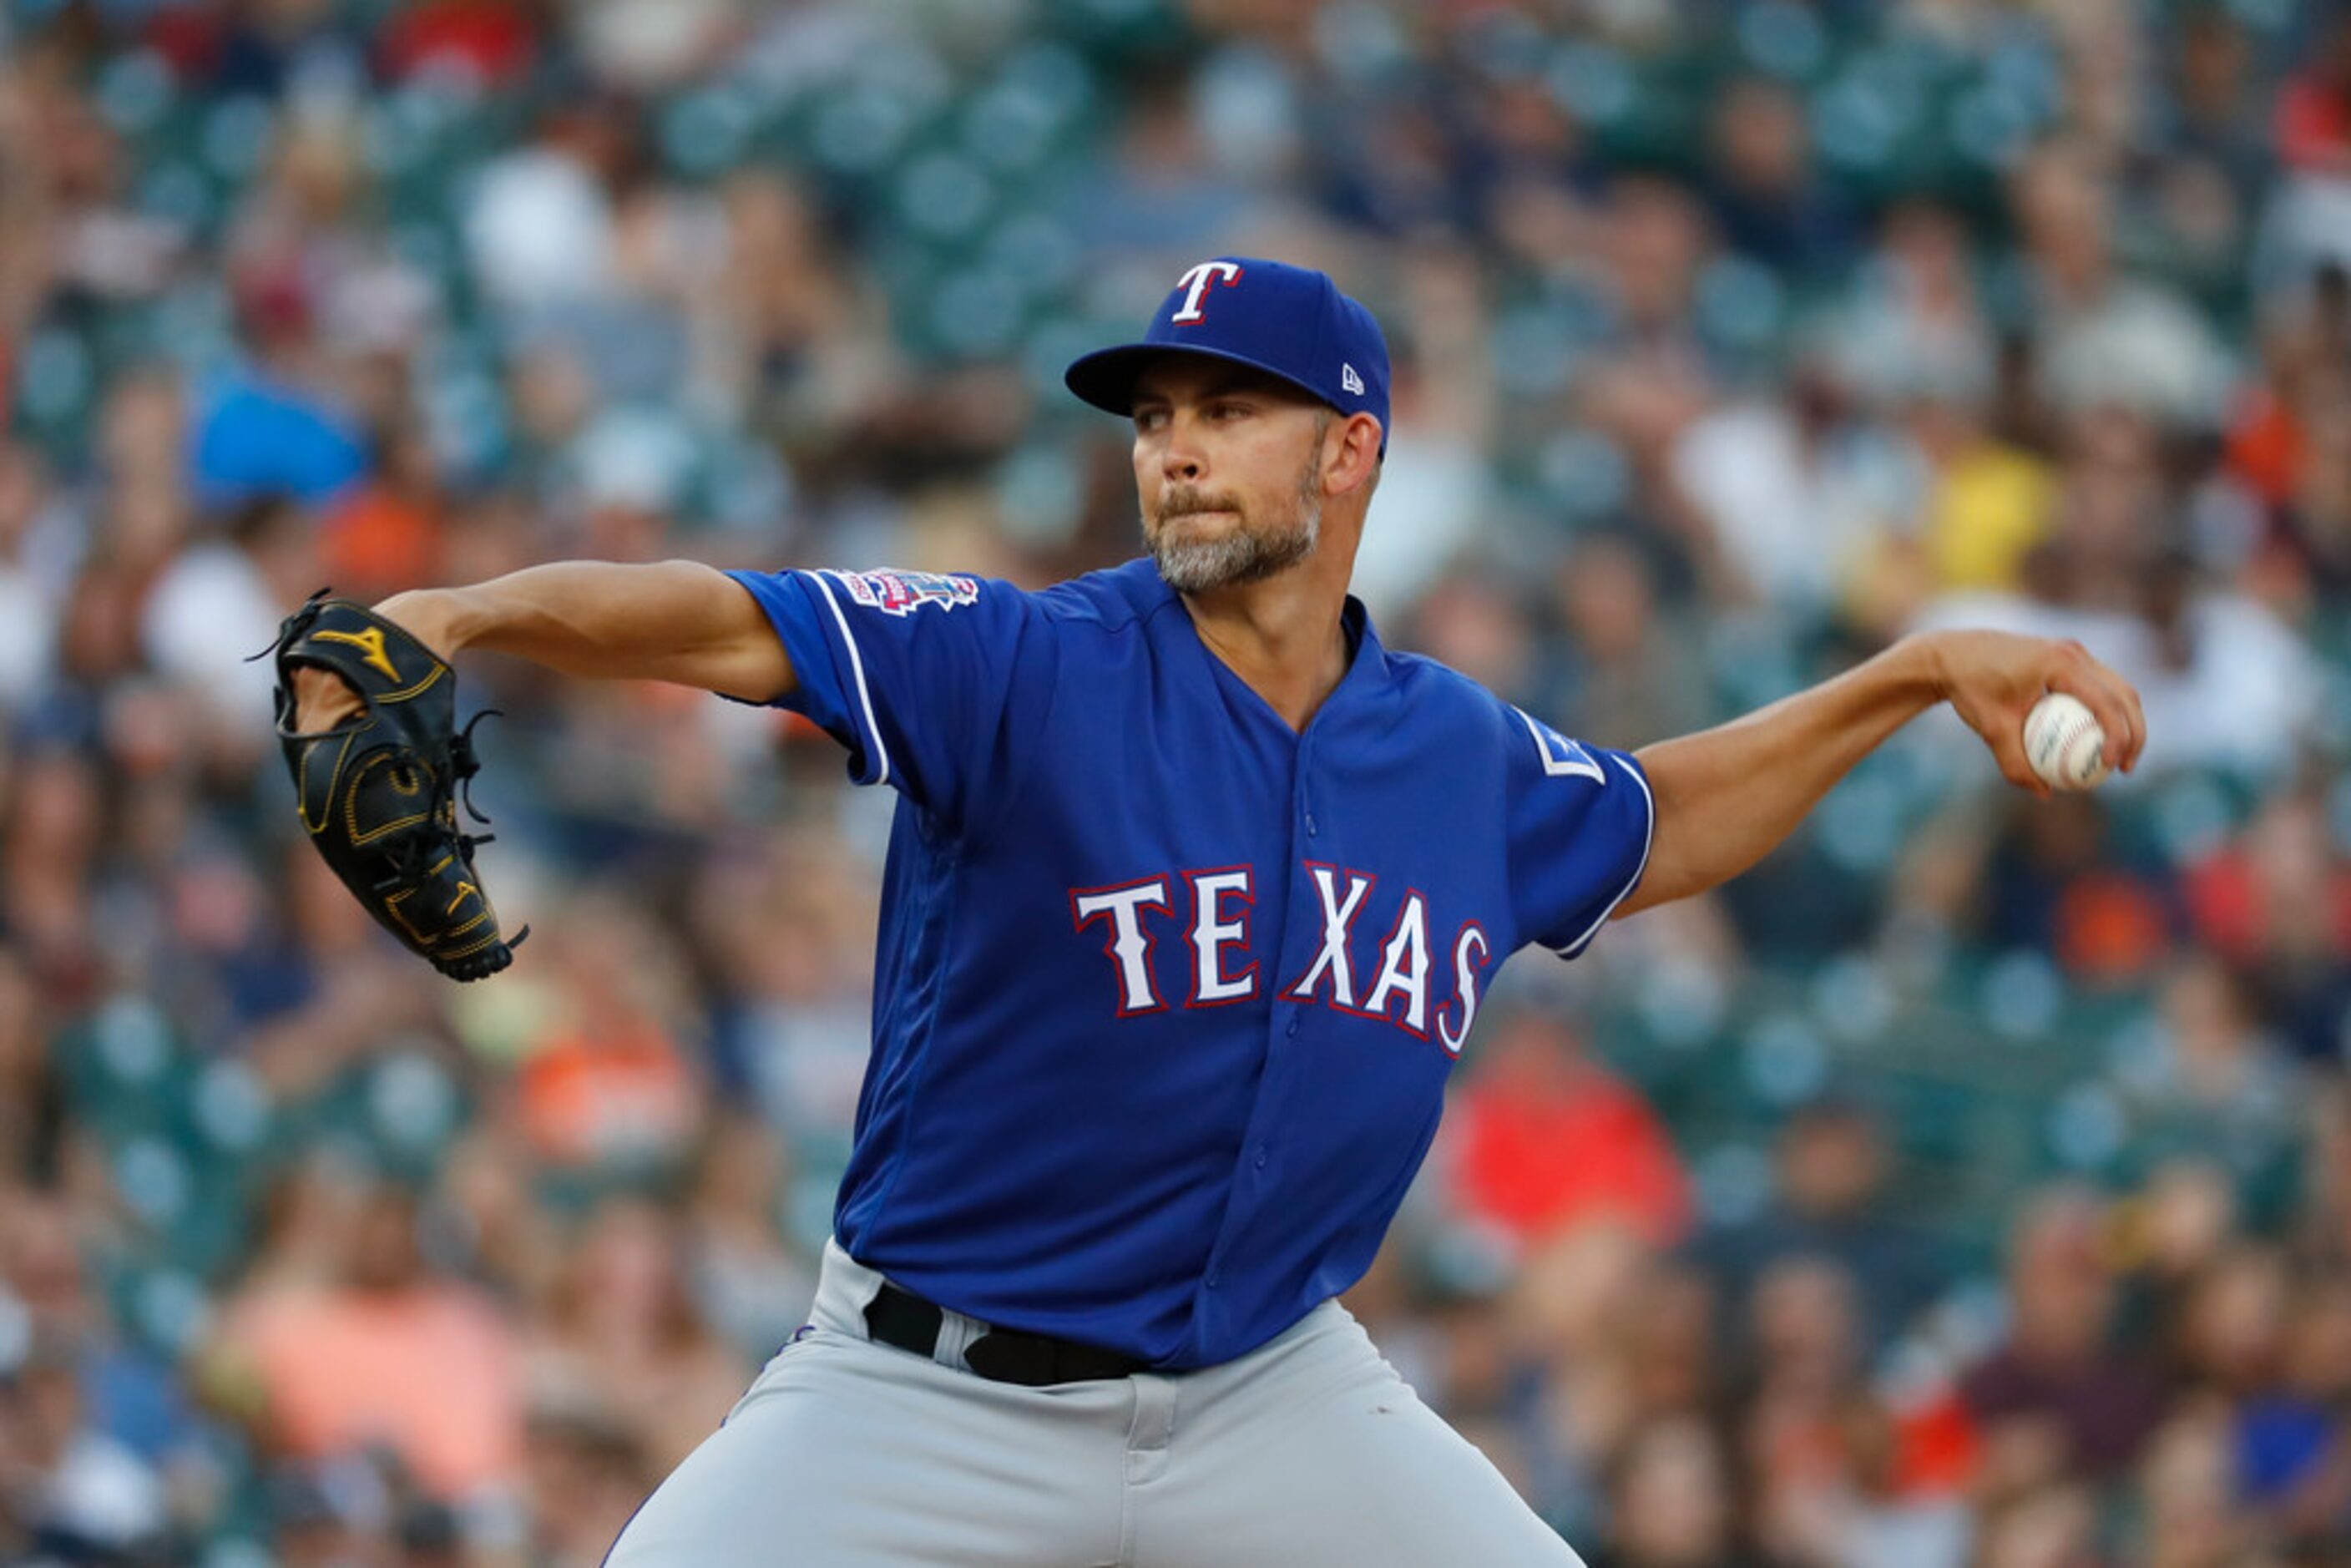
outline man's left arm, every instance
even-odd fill
[[[1647,868],[1637,889],[1614,909],[1616,917],[1706,891],[1746,871],[1781,843],[1805,816],[1859,761],[1919,713],[1945,700],[1985,739],[2010,782],[2044,796],[2050,791],[2028,766],[2022,741],[2025,715],[2046,691],[2068,692],[2087,705],[2108,737],[2110,764],[2126,772],[2135,766],[2145,742],[2145,720],[2137,692],[2077,644],[1996,632],[1959,631],[1913,635],[1841,675],[1725,725],[1645,747],[1636,753],[1655,797],[1656,826]]]

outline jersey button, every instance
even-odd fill
[[[1293,1013],[1288,1022],[1285,1031],[1286,1036],[1294,1038],[1300,1030],[1300,1019],[1297,1014]]]
[[[1317,835],[1318,830],[1314,815],[1310,811],[1304,815],[1304,824],[1310,836]]]
[[[1257,1169],[1263,1170],[1269,1163],[1269,1155],[1265,1145],[1259,1145],[1254,1155],[1254,1165]]]
[[[1207,1289],[1217,1289],[1219,1283],[1219,1275],[1217,1270],[1212,1268],[1206,1275],[1205,1283]]]

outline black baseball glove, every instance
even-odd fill
[[[455,671],[400,626],[355,602],[327,598],[323,590],[282,623],[275,645],[277,731],[296,786],[300,820],[329,867],[382,925],[445,976],[461,981],[483,978],[507,967],[528,928],[507,941],[474,868],[474,851],[491,838],[461,831],[455,808],[461,797],[474,821],[487,821],[471,804],[468,782],[480,768],[469,737],[480,714],[461,732],[455,727]],[[298,732],[294,671],[305,665],[329,670],[348,683],[364,704],[361,712],[320,733]]]

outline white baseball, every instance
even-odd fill
[[[2093,789],[2107,776],[2105,734],[2089,708],[2080,699],[2064,693],[2051,693],[2042,697],[2030,711],[2023,725],[2023,744],[2028,761],[2037,776],[2056,789],[2079,790]]]

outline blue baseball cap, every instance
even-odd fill
[[[1092,351],[1071,363],[1064,379],[1071,392],[1092,405],[1123,416],[1131,412],[1134,383],[1145,364],[1165,352],[1188,353],[1245,365],[1290,383],[1343,413],[1368,413],[1381,422],[1381,454],[1386,449],[1389,412],[1389,360],[1383,332],[1370,312],[1321,272],[1259,258],[1223,256],[1186,269],[1163,302],[1141,341]]]

